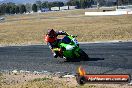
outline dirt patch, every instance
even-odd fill
[[[15,74],[10,73],[12,74],[3,74],[4,82],[3,82],[1,86],[0,84],[0,88],[45,88],[43,87],[48,88],[68,88],[66,87],[71,88],[132,88],[132,86],[130,86],[127,84],[86,84],[81,86],[77,84],[75,76],[74,78],[72,77],[64,78],[60,78],[60,76],[51,75],[41,74],[25,73],[27,74],[23,73]]]

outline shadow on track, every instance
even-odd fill
[[[88,58],[90,59],[86,61],[95,61],[104,60],[104,58]]]
[[[91,61],[95,61],[104,60],[104,58],[90,58],[86,60],[80,60],[74,59],[70,61],[63,61],[66,62],[76,62],[87,61],[85,62]]]

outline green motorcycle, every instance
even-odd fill
[[[73,36],[69,35],[70,36],[65,36],[58,45],[60,49],[61,48],[62,49],[62,53],[63,57],[66,61],[71,61],[78,60],[76,61],[80,60],[78,61],[82,60],[86,60],[85,61],[89,59],[88,55],[81,49],[80,49],[78,41],[76,39],[77,36]]]

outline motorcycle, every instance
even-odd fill
[[[89,57],[79,46],[79,44],[77,40],[76,39],[77,36],[67,35],[69,36],[65,36],[62,38],[60,43],[58,43],[59,48],[61,48],[63,57],[66,61],[70,61],[79,60],[80,61],[81,60],[85,60],[85,61],[89,59]]]

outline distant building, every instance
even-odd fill
[[[60,8],[58,7],[51,7],[52,12],[53,11],[66,10],[71,10],[76,9],[76,6],[65,6],[61,7]]]
[[[93,5],[97,5],[97,7],[100,6],[111,6],[116,5],[117,1],[118,0],[95,0],[93,3]]]
[[[69,8],[70,10],[75,9],[76,9],[76,6],[69,6]]]
[[[132,5],[127,5],[125,6],[117,6],[119,7],[115,10],[118,11],[132,11]]]
[[[64,7],[60,7],[60,10],[68,10],[68,6],[62,6]]]
[[[51,11],[59,11],[59,7],[51,7]]]
[[[42,7],[41,12],[47,12],[51,10],[48,8],[43,8]]]

